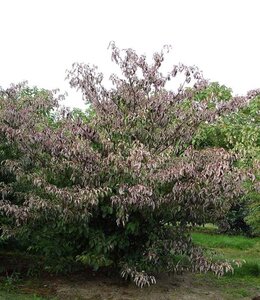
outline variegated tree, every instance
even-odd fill
[[[9,90],[1,90],[0,107],[0,137],[7,150],[13,148],[16,154],[8,157],[7,152],[1,162],[1,183],[2,199],[0,203],[1,212],[5,216],[2,234],[6,236],[12,234],[30,241],[29,249],[54,258],[56,265],[59,261],[70,264],[76,262],[95,268],[104,267],[120,269],[123,277],[131,277],[139,286],[154,283],[156,273],[163,271],[170,272],[185,268],[221,274],[232,267],[227,263],[215,263],[204,257],[201,250],[193,245],[189,233],[192,226],[225,213],[235,198],[242,193],[242,182],[244,175],[234,167],[235,156],[220,148],[209,148],[196,151],[192,146],[192,140],[201,124],[215,122],[218,118],[248,104],[257,92],[251,91],[244,97],[236,97],[223,101],[213,93],[206,97],[198,97],[209,84],[195,66],[175,65],[166,76],[159,71],[166,52],[155,53],[151,65],[143,55],[139,56],[132,48],[121,51],[112,43],[112,59],[120,68],[122,76],[111,75],[112,88],[108,89],[102,84],[103,76],[96,68],[83,64],[75,64],[68,75],[71,86],[81,91],[91,113],[85,116],[59,108],[55,94],[44,91],[31,94],[26,86],[12,86]],[[182,76],[183,82],[177,91],[167,88],[167,84]]]

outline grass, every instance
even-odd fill
[[[53,290],[50,285],[45,283],[41,278],[25,278],[21,279],[19,273],[14,272],[12,275],[3,277],[0,278],[0,300],[42,300],[46,299],[53,300],[58,300],[54,296]]]
[[[223,295],[224,299],[242,299],[246,297],[251,299],[253,297],[260,294],[260,278],[253,276],[245,276],[241,277],[237,276],[224,276],[219,278],[211,274],[196,274],[194,279],[194,283],[198,286],[205,286],[213,288]]]
[[[197,232],[192,234],[192,237],[195,243],[203,247],[220,249],[227,248],[239,250],[247,250],[251,248],[258,249],[260,253],[260,238],[249,238],[242,236],[231,236],[219,234],[218,235],[214,234],[215,235],[204,233],[197,233]]]
[[[13,292],[1,291],[0,289],[0,300],[42,300],[47,298],[43,298],[35,295],[19,294],[15,293],[17,292]]]
[[[224,293],[228,299],[241,299],[245,297],[251,297],[257,294],[260,294],[260,238],[249,238],[242,236],[230,236],[219,234],[209,233],[211,230],[206,229],[208,233],[200,232],[194,232],[192,236],[194,243],[207,250],[213,250],[216,254],[214,259],[221,260],[245,260],[241,267],[234,267],[234,274],[229,273],[222,277],[218,278],[211,274],[197,274],[196,277],[198,284],[207,284],[213,286]]]
[[[237,277],[246,276],[254,276],[258,277],[260,282],[260,238],[249,238],[241,236],[231,236],[200,233],[192,233],[192,236],[194,243],[206,249],[214,250],[216,253],[216,259],[225,260],[225,259],[232,260],[245,260],[241,267],[235,267],[235,272],[233,276]]]

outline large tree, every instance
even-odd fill
[[[122,77],[111,75],[112,89],[107,89],[102,85],[103,75],[94,68],[84,64],[75,64],[68,74],[71,86],[81,90],[85,100],[91,110],[87,117],[57,107],[57,102],[52,93],[41,93],[33,97],[23,94],[24,87],[15,86],[1,92],[0,105],[0,135],[8,145],[15,145],[19,154],[17,159],[12,158],[2,161],[1,172],[13,175],[13,181],[2,181],[1,186],[3,197],[0,203],[0,210],[10,218],[4,232],[27,237],[31,244],[29,248],[54,258],[56,265],[60,261],[79,262],[95,268],[106,267],[120,269],[123,277],[130,277],[140,286],[155,282],[155,273],[162,271],[175,271],[185,267],[193,270],[210,271],[220,274],[231,269],[231,264],[214,262],[204,257],[201,250],[193,245],[189,233],[190,227],[225,213],[234,199],[243,192],[241,182],[244,176],[234,165],[236,157],[221,147],[197,150],[192,147],[192,140],[201,124],[215,122],[219,117],[246,105],[257,94],[253,90],[245,97],[236,97],[222,101],[214,93],[203,99],[197,96],[209,86],[195,66],[175,65],[166,76],[159,71],[166,52],[155,53],[151,65],[143,55],[139,56],[132,48],[121,51],[111,43],[113,61],[120,67]],[[176,92],[166,88],[179,74],[183,82]],[[15,195],[14,185],[18,181],[26,182],[27,188]],[[55,116],[50,119],[51,109],[55,109]]]

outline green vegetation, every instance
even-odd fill
[[[228,236],[214,233],[213,225],[204,227],[202,230],[207,229],[208,233],[196,232],[192,234],[192,238],[197,245],[209,250],[216,252],[216,259],[241,260],[246,260],[241,267],[236,267],[234,274],[229,273],[222,277],[217,277],[212,274],[193,274],[189,280],[191,280],[190,288],[204,292],[210,291],[219,295],[221,299],[242,299],[245,297],[252,297],[260,293],[260,238],[249,238],[242,236]],[[7,280],[1,281],[0,288],[0,299],[7,300],[20,299],[28,300],[33,299],[37,300],[44,299],[61,299],[59,298],[49,298],[55,294],[55,290],[48,292],[48,297],[33,296],[20,293],[29,291],[41,296],[41,279],[29,281],[28,279],[23,281],[15,280],[16,276]],[[177,294],[186,289],[181,283],[175,290]],[[72,281],[67,278],[65,284],[74,286],[76,280]],[[99,287],[99,282],[97,278],[97,290]],[[174,280],[179,280],[177,275]],[[93,283],[93,279],[90,281]],[[63,281],[60,281],[63,285]],[[122,290],[124,291],[123,285]]]
[[[194,242],[200,246],[210,248],[227,248],[240,250],[244,250],[253,249],[257,252],[257,250],[260,251],[260,238],[249,238],[242,236],[230,236],[221,234],[217,235],[208,234],[202,233],[193,233],[192,236]]]
[[[247,297],[250,299],[260,293],[260,281],[259,277],[249,276],[241,276],[243,277],[235,276],[225,276],[218,278],[210,274],[204,275],[206,274],[196,274],[194,278],[194,284],[197,286],[205,286],[209,289],[211,288],[217,291],[223,296],[219,299],[231,300],[236,299],[244,299],[242,298]]]
[[[0,299],[7,300],[20,300],[18,299],[25,300],[41,300],[45,299],[54,300],[58,300],[54,295],[55,291],[52,287],[52,283],[45,279],[43,282],[42,278],[33,276],[25,276],[22,273],[14,272],[10,275],[2,276],[0,279]],[[17,254],[18,261],[21,255]],[[15,253],[12,255],[15,257]]]
[[[214,251],[216,254],[215,259],[239,260],[242,262],[242,266],[234,268],[234,274],[229,273],[222,277],[218,278],[209,274],[196,274],[197,285],[205,284],[216,288],[223,293],[227,297],[224,299],[239,299],[245,297],[250,297],[254,296],[258,293],[260,293],[260,238],[249,238],[242,236],[229,236],[220,234],[210,233],[209,232],[213,230],[207,227],[206,226],[208,233],[195,232],[192,235],[194,242],[198,245],[208,250]]]
[[[0,300],[43,300],[47,298],[44,298],[34,295],[18,294],[14,292],[5,292],[0,290]]]
[[[199,148],[210,147],[222,147],[232,152],[238,158],[236,164],[246,172],[248,171],[253,174],[251,180],[248,180],[245,186],[247,193],[242,197],[238,198],[236,203],[231,206],[229,212],[222,218],[218,220],[219,227],[223,232],[248,235],[252,234],[260,236],[260,195],[259,191],[260,171],[260,97],[258,96],[251,101],[249,105],[227,116],[221,117],[215,124],[203,124],[193,141],[194,145]],[[220,93],[226,96],[225,101],[232,97],[225,86],[221,86],[217,84],[213,84],[201,95],[207,98],[214,88]]]
[[[14,85],[5,90],[0,90],[0,191],[3,196],[0,201],[1,243],[4,250],[18,250],[22,253],[32,254],[39,257],[44,271],[56,273],[69,273],[90,268],[95,271],[102,270],[109,272],[117,271],[122,277],[133,281],[139,286],[155,284],[158,273],[165,272],[171,273],[183,269],[213,271],[217,276],[233,268],[225,262],[212,262],[207,260],[200,248],[194,246],[190,237],[190,227],[223,217],[236,199],[244,194],[240,187],[249,176],[242,176],[232,152],[220,147],[194,147],[194,140],[204,123],[213,126],[219,119],[247,106],[252,94],[240,98],[232,97],[230,90],[216,84],[209,84],[195,66],[175,65],[166,76],[162,74],[161,68],[166,50],[154,54],[152,64],[148,63],[146,58],[131,49],[120,50],[112,43],[112,59],[121,69],[121,78],[110,76],[114,88],[107,90],[102,84],[103,77],[93,66],[75,63],[68,75],[71,86],[82,91],[89,109],[87,114],[78,110],[72,111],[59,107],[59,97],[52,92],[35,88],[31,89],[25,84]],[[177,91],[166,90],[167,82],[178,76],[185,81]],[[259,94],[255,91],[253,99]],[[9,275],[12,270],[5,270]]]
[[[248,238],[241,236],[214,235],[202,233],[193,233],[192,236],[194,242],[198,245],[204,248],[214,250],[216,253],[216,259],[241,260],[243,266],[234,268],[234,275],[228,275],[234,277],[249,276],[255,276],[260,278],[260,238]]]
[[[113,87],[108,90],[102,85],[103,75],[90,65],[74,64],[67,76],[71,86],[81,91],[86,100],[87,112],[59,107],[60,96],[51,91],[28,87],[26,83],[11,86],[0,91],[0,258],[3,262],[0,268],[0,275],[6,276],[3,285],[12,287],[18,273],[23,277],[54,273],[64,274],[89,270],[109,274],[119,273],[122,278],[130,280],[140,287],[156,283],[156,278],[161,273],[177,273],[183,270],[209,272],[219,276],[232,271],[236,259],[246,260],[242,267],[236,268],[234,277],[259,276],[259,239],[250,239],[207,234],[208,227],[204,231],[191,234],[196,227],[211,222],[224,232],[236,234],[259,235],[260,132],[259,128],[260,90],[251,91],[244,97],[233,97],[230,89],[215,83],[208,83],[195,66],[175,65],[166,76],[161,73],[161,66],[164,60],[165,50],[154,54],[152,64],[148,63],[145,56],[140,56],[132,49],[120,50],[111,42],[112,59],[120,68],[122,77],[110,76]],[[179,75],[184,81],[178,90],[166,90],[167,82]],[[213,249],[216,253],[213,260],[210,254]]]

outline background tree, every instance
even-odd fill
[[[225,218],[220,220],[220,230],[228,232],[241,232],[258,235],[260,234],[259,228],[260,220],[259,178],[260,142],[260,99],[259,96],[252,99],[247,106],[238,110],[227,116],[221,118],[214,124],[204,124],[198,132],[193,142],[197,148],[212,147],[222,147],[229,151],[231,151],[238,157],[237,166],[248,171],[253,171],[253,176],[246,184],[247,192],[244,196],[239,198],[232,206]],[[218,90],[218,94],[223,94],[227,91],[226,87],[215,84],[214,85]],[[205,91],[202,97],[207,94]],[[232,97],[230,93],[229,99]]]

